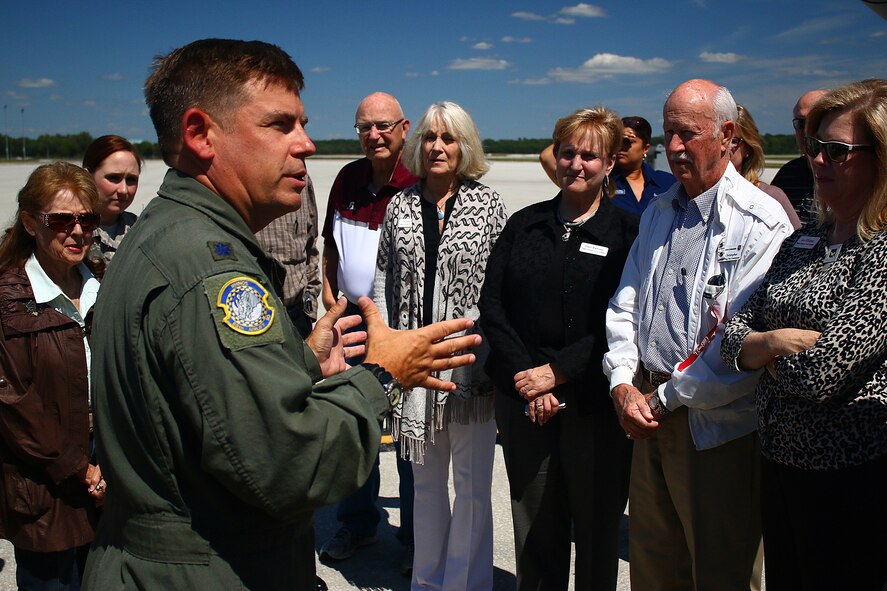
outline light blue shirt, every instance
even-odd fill
[[[95,304],[100,285],[99,282],[85,265],[81,264],[77,267],[83,278],[79,302],[80,306],[79,310],[60,288],[45,272],[33,253],[25,264],[25,271],[31,285],[36,304],[46,304],[79,324],[81,328],[85,328],[84,314]],[[90,346],[85,332],[83,337],[85,350],[88,381],[91,385],[90,369],[91,365]]]

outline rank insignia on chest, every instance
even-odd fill
[[[217,306],[224,310],[225,316],[222,322],[234,331],[244,335],[259,335],[270,329],[276,311],[268,305],[268,291],[254,279],[244,276],[240,276],[230,280],[221,287],[218,296]]]
[[[238,260],[234,252],[232,244],[228,242],[209,241],[207,244],[212,256],[215,261],[228,260]]]

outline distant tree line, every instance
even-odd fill
[[[25,138],[26,156],[33,159],[49,159],[53,158],[77,161],[81,160],[86,148],[94,140],[93,136],[86,132],[76,134],[60,135],[42,135],[36,138]],[[486,154],[537,154],[552,142],[547,138],[520,138],[512,139],[484,140],[483,144]],[[318,155],[354,155],[362,153],[358,139],[333,139],[331,140],[314,140]],[[794,135],[778,134],[764,134],[762,138],[764,153],[768,155],[784,155],[795,154],[797,150]],[[159,147],[155,142],[143,141],[134,144],[145,159],[157,159],[161,157]],[[8,136],[9,152],[12,159],[22,158],[22,138]],[[0,158],[5,158],[6,137],[0,133]],[[662,136],[655,136],[650,140],[653,145],[664,143]]]

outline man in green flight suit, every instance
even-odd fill
[[[211,39],[197,41],[156,59],[144,91],[165,161],[171,168],[158,192],[123,243],[103,284],[94,321],[92,374],[98,453],[108,489],[101,525],[86,568],[86,589],[311,589],[314,584],[313,510],[341,499],[362,485],[373,464],[380,438],[379,419],[389,411],[403,387],[453,388],[431,376],[432,372],[473,362],[474,356],[463,351],[479,344],[479,336],[445,337],[471,327],[469,320],[456,320],[402,333],[388,329],[367,297],[360,304],[367,323],[366,364],[348,369],[343,357],[346,344],[360,354],[365,348],[340,332],[360,321],[356,316],[337,321],[345,308],[344,297],[321,321],[305,342],[297,335],[270,279],[276,261],[264,254],[252,234],[299,204],[306,173],[305,160],[315,149],[303,127],[306,120],[300,98],[303,75],[285,52],[265,43]]]

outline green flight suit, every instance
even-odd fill
[[[108,488],[105,510],[83,580],[87,589],[313,589],[314,579],[313,511],[347,496],[366,480],[378,451],[381,418],[388,410],[388,400],[374,375],[359,366],[323,381],[316,358],[293,328],[270,280],[274,260],[263,253],[243,219],[221,198],[191,178],[170,169],[159,192],[126,237],[106,275],[95,311],[92,372],[93,398],[99,459]]]

